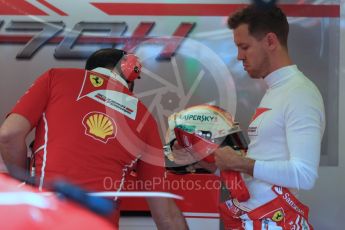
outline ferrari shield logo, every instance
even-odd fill
[[[279,221],[283,220],[284,216],[283,212],[280,210],[278,211],[276,211],[273,216],[272,219],[272,220],[276,222],[281,222]]]
[[[94,75],[91,74],[90,76],[90,80],[91,82],[94,87],[98,87],[102,86],[104,81],[101,77]]]

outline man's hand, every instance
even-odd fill
[[[253,173],[255,161],[252,159],[244,157],[239,154],[229,146],[225,146],[227,147],[218,148],[214,153],[215,153],[215,163],[221,171],[222,170],[232,170],[247,173],[245,174],[253,175]]]
[[[191,166],[194,170],[200,168],[205,169],[212,173],[216,171],[217,168],[214,163],[211,163],[203,161],[202,160],[198,154],[194,153],[194,154],[187,150],[181,146],[176,142],[175,142],[172,148],[172,152],[174,160],[175,163],[181,165],[190,165],[196,162],[198,162],[198,163]]]
[[[201,159],[197,159],[192,153],[188,151],[177,143],[177,141],[176,140],[174,144],[172,147],[172,152],[174,160],[175,163],[181,165],[187,165],[192,164],[200,160]]]

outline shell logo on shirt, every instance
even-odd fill
[[[94,87],[98,87],[102,86],[104,82],[103,78],[100,77],[96,75],[92,75],[92,73],[89,77],[91,82]]]
[[[85,128],[85,134],[91,137],[96,140],[100,141],[104,143],[107,143],[109,139],[115,138],[117,129],[116,125],[113,119],[107,115],[103,113],[99,112],[91,112],[84,116],[82,123]]]

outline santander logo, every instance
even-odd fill
[[[287,192],[284,192],[282,187],[280,186],[274,186],[273,188],[276,193],[282,197],[289,206],[302,215],[304,215],[305,214],[303,210],[297,205],[292,197],[289,196],[291,195]]]

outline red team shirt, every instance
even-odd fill
[[[45,186],[47,182],[62,176],[72,182],[92,191],[113,191],[120,190],[126,176],[134,167],[137,172],[138,180],[147,181],[155,180],[157,184],[147,183],[151,186],[142,186],[140,190],[161,190],[157,182],[164,177],[162,145],[155,120],[143,104],[120,82],[100,73],[87,71],[80,69],[51,69],[38,78],[16,105],[12,111],[25,117],[30,121],[32,127],[36,127],[34,151],[35,151],[36,175],[40,187]]]

